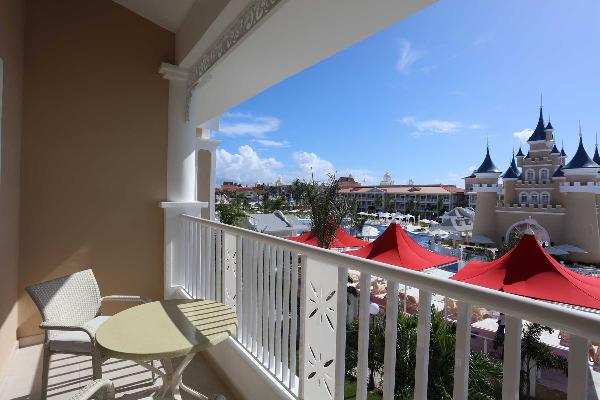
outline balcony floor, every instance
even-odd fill
[[[11,400],[40,399],[42,346],[38,345],[17,350],[13,356],[11,362],[0,381],[0,400]],[[51,361],[48,394],[48,399],[56,400],[69,399],[88,382],[92,375],[90,357],[58,354],[53,356]],[[123,360],[110,359],[103,364],[103,376],[114,382],[118,398],[125,399],[140,399],[149,395],[153,386],[151,379],[151,373],[142,367],[132,362]],[[187,385],[207,395],[222,394],[229,400],[237,400],[224,383],[211,368],[208,361],[199,353],[187,368],[183,378]],[[193,398],[186,394],[182,394],[184,399]],[[158,378],[154,386],[161,385]]]

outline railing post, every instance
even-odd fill
[[[569,400],[574,399],[578,399],[582,400],[587,399],[589,366],[588,359],[589,340],[575,335],[571,335],[570,340],[568,360],[568,384],[567,397]]]
[[[363,272],[360,276],[359,283],[360,287],[359,310],[359,323],[358,346],[357,384],[356,389],[356,400],[367,400],[368,368],[369,327],[369,316],[371,285],[371,275]]]
[[[456,333],[455,355],[453,400],[466,400],[468,396],[469,364],[470,348],[471,320],[472,309],[471,305],[463,302],[458,302],[458,311]]]
[[[522,324],[522,320],[517,318],[506,315],[506,331],[504,343],[503,379],[502,392],[502,400],[514,400],[519,398],[520,388],[521,356],[521,346]]]
[[[387,284],[386,307],[385,343],[384,364],[383,398],[383,400],[394,400],[395,380],[396,354],[397,338],[398,305],[399,284],[397,281],[388,280]]]
[[[337,358],[336,340],[338,328],[338,295],[339,281],[337,267],[331,265],[324,261],[311,258],[303,255],[302,259],[301,318],[304,324],[301,328],[300,388],[299,395],[300,399],[330,399],[334,397]]]
[[[341,266],[338,270],[337,311],[337,317],[336,326],[337,330],[336,335],[336,353],[335,376],[335,400],[344,400],[345,366],[346,340],[346,334],[347,312],[348,308],[347,301],[347,289],[348,269]]]
[[[430,293],[423,290],[419,290],[418,320],[417,327],[416,369],[415,370],[415,387],[414,400],[427,400],[428,373],[429,357],[431,314],[431,302],[432,298]]]
[[[222,283],[223,287],[222,292],[222,300],[225,304],[237,309],[237,281],[236,283],[237,274],[238,256],[237,241],[236,236],[224,231],[222,233],[222,244],[223,248],[222,253],[223,260]]]

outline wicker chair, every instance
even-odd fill
[[[93,398],[97,400],[115,400],[115,389],[113,384],[111,381],[104,379],[99,379],[97,380],[93,380],[74,396],[69,400],[89,400]]]
[[[100,379],[102,375],[101,365],[103,361],[102,356],[95,345],[95,333],[99,326],[110,317],[101,315],[101,303],[106,300],[113,301],[133,301],[148,302],[149,300],[139,296],[123,296],[117,295],[101,297],[97,282],[91,268],[73,274],[30,286],[25,289],[32,298],[42,315],[43,321],[39,327],[45,331],[42,384],[42,399],[46,400],[50,357],[56,353],[92,355],[93,379]]]

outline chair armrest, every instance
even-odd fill
[[[98,379],[94,380],[87,385],[73,397],[69,400],[89,400],[94,396],[98,394],[100,396],[96,396],[98,399],[111,400],[115,399],[115,391],[114,386],[112,382],[106,379]]]
[[[84,332],[89,336],[92,343],[94,342],[94,334],[89,331],[85,328],[81,326],[71,325],[66,325],[60,322],[44,321],[39,326],[41,329],[46,330],[72,331],[80,331]]]
[[[147,303],[151,302],[151,300],[147,298],[141,296],[131,295],[108,295],[110,296],[105,296],[101,298],[101,301],[123,301],[132,302],[139,301],[137,302]]]

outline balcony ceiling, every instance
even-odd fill
[[[137,14],[168,30],[172,32],[177,32],[191,8],[197,0],[112,0]]]

